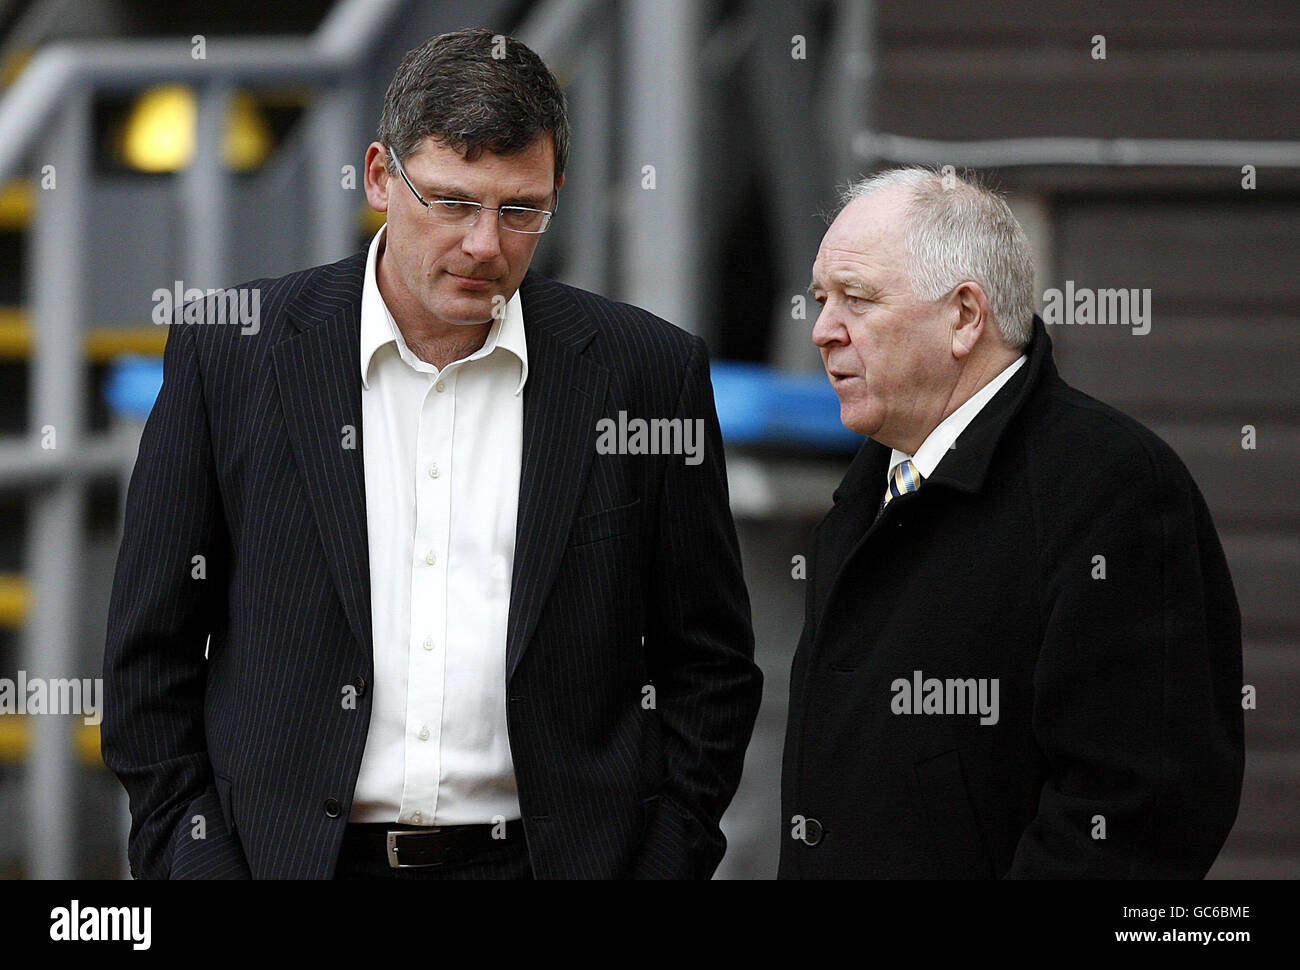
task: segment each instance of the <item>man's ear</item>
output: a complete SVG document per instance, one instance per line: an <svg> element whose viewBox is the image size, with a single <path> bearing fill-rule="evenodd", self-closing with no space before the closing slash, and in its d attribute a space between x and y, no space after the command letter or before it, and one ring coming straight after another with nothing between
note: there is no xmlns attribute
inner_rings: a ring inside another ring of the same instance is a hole
<svg viewBox="0 0 1300 970"><path fill-rule="evenodd" d="M958 285L951 295L955 316L952 332L952 352L955 359L962 359L972 352L977 345L986 327L991 321L991 314L986 295L978 283L967 281Z"/></svg>
<svg viewBox="0 0 1300 970"><path fill-rule="evenodd" d="M387 150L380 142L374 141L367 147L363 176L367 201L372 209L379 212L386 212L388 208L388 194L392 175L387 166Z"/></svg>

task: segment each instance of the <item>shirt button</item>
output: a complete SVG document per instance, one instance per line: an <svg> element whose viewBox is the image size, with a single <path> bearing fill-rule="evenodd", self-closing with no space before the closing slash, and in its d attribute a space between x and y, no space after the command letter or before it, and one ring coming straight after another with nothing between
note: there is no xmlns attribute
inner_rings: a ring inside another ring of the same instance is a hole
<svg viewBox="0 0 1300 970"><path fill-rule="evenodd" d="M822 824L816 818L808 818L805 822L805 829L804 840L807 845L811 846L815 846L821 842L823 837L824 831Z"/></svg>
<svg viewBox="0 0 1300 970"><path fill-rule="evenodd" d="M425 726L426 727L422 727L418 735L420 740L425 741L429 739L430 735L429 729Z"/></svg>
<svg viewBox="0 0 1300 970"><path fill-rule="evenodd" d="M420 824L422 819L422 813L418 811L411 816L412 822L416 824Z"/></svg>
<svg viewBox="0 0 1300 970"><path fill-rule="evenodd" d="M436 564L436 554L431 550L426 553L425 557L425 562L430 565Z"/></svg>
<svg viewBox="0 0 1300 970"><path fill-rule="evenodd" d="M434 478L438 478L440 474L440 470L436 464L431 464L427 470L429 477Z"/></svg>
<svg viewBox="0 0 1300 970"><path fill-rule="evenodd" d="M435 390L440 393L445 392L445 383L442 381L438 381L435 385Z"/></svg>
<svg viewBox="0 0 1300 970"><path fill-rule="evenodd" d="M423 646L425 650L430 651L434 648L433 638L427 636L423 642Z"/></svg>

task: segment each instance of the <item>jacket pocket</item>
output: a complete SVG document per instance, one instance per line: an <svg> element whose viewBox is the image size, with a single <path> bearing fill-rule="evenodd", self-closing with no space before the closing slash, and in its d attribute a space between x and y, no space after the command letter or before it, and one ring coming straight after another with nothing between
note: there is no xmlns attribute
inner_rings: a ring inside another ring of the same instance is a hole
<svg viewBox="0 0 1300 970"><path fill-rule="evenodd" d="M651 822L657 811L661 796L657 794L643 799L641 803L642 823L642 836L647 831Z"/></svg>
<svg viewBox="0 0 1300 970"><path fill-rule="evenodd" d="M236 828L232 806L231 789L231 780L219 775L213 775L222 814L230 831L234 832Z"/></svg>
<svg viewBox="0 0 1300 970"><path fill-rule="evenodd" d="M569 545L576 546L589 544L630 532L635 527L640 500L638 499L625 505L610 508L575 518L570 536Z"/></svg>
<svg viewBox="0 0 1300 970"><path fill-rule="evenodd" d="M953 750L915 763L914 768L921 795L922 807L935 849L936 872L940 878L994 878L991 858L985 844L963 775L959 751Z"/></svg>
<svg viewBox="0 0 1300 970"><path fill-rule="evenodd" d="M189 879L251 879L251 873L238 838L229 828L226 804L229 799L230 783L223 779L226 797L218 795L218 780L213 783L190 803L173 836L169 877L174 880ZM205 823L201 829L197 827L196 817Z"/></svg>

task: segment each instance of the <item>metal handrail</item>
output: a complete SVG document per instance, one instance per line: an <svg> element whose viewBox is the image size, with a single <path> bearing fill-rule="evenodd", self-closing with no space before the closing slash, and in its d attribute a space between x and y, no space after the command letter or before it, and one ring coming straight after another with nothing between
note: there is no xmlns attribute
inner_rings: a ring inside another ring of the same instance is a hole
<svg viewBox="0 0 1300 970"><path fill-rule="evenodd" d="M58 160L59 191L40 194L41 216L32 222L27 287L34 327L30 385L32 426L25 440L0 439L0 482L31 488L26 565L34 604L23 631L23 668L38 676L63 676L77 664L78 614L69 608L81 585L66 550L79 548L90 477L130 466L134 448L120 435L88 435L80 392L86 307L84 210L92 174L92 99L97 92L188 81L198 89L195 162L176 179L188 201L188 280L226 282L227 173L220 161L220 140L228 95L238 83L315 82L322 88L309 120L319 158L340 150L355 117L360 69L406 0L340 0L309 39L205 37L204 58L194 59L186 43L149 40L70 42L43 47L0 101L0 181L11 176L37 147ZM37 878L67 878L73 874L74 786L71 736L63 718L37 718L30 724L26 792L28 874ZM350 202L344 193L325 190L314 213L313 254L336 258L349 237ZM57 431L57 447L45 452L38 444L42 425ZM328 165L316 165L318 179L337 185Z"/></svg>
<svg viewBox="0 0 1300 970"><path fill-rule="evenodd" d="M33 223L27 288L33 323L31 428L24 438L0 438L0 483L31 489L27 568L33 601L23 634L23 664L34 673L58 677L76 664L77 611L66 609L80 585L67 560L67 550L78 546L90 480L130 469L138 430L121 428L107 435L88 435L79 392L86 305L83 289L86 248L82 215L91 175L91 111L94 94L166 83L189 83L196 88L198 114L194 163L177 176L176 185L186 198L187 280L201 284L226 283L228 175L220 161L220 140L228 98L237 85L286 83L319 85L318 96L308 119L307 141L318 162L344 149L358 115L362 69L409 0L339 0L310 38L205 38L204 58L195 59L184 41L123 40L59 42L40 49L0 102L0 181L13 176L37 150L59 160L59 191L41 195L41 217ZM68 727L60 718L37 718L30 724L26 784L28 875L40 878L67 878L73 872L73 764ZM561 57L579 47L576 41L602 6L593 0L544 0L517 32L545 56ZM309 256L318 263L339 257L338 248L351 244L353 212L349 194L337 191L337 167L323 163L312 166L317 199ZM58 447L47 452L37 445L42 424L58 429Z"/></svg>
<svg viewBox="0 0 1300 970"><path fill-rule="evenodd" d="M980 168L1044 165L1078 165L1175 167L1243 166L1300 167L1300 141L1257 141L1206 139L1160 139L1057 137L1008 138L973 141L948 141L916 138L881 132L863 131L853 138L853 151L861 159L899 163L952 164Z"/></svg>
<svg viewBox="0 0 1300 970"><path fill-rule="evenodd" d="M381 34L407 0L339 0L313 34L305 39L270 38L207 39L204 59L194 59L184 42L155 40L106 40L57 42L40 49L0 102L0 181L11 176L52 115L72 91L88 86L97 90L128 89L161 82L230 82L336 81L358 66L378 42Z"/></svg>

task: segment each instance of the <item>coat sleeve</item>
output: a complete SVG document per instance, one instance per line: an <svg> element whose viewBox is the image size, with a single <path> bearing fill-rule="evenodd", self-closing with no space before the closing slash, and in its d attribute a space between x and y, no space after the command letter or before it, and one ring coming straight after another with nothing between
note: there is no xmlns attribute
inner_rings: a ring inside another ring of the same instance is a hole
<svg viewBox="0 0 1300 970"><path fill-rule="evenodd" d="M228 541L214 465L193 325L173 324L164 351L164 383L145 426L127 497L124 530L112 589L104 660L105 708L101 742L104 759L128 791L132 821L127 851L133 876L141 879L173 877L173 856L196 857L200 847L177 846L178 839L206 832L203 868L237 871L244 863L241 853L231 852L206 749L203 712L207 639L224 617Z"/></svg>
<svg viewBox="0 0 1300 970"><path fill-rule="evenodd" d="M737 538L730 511L722 439L714 405L705 345L695 337L674 417L703 427L702 460L692 465L690 456L673 456L666 462L650 558L647 601L651 606L644 645L664 737L668 775L633 868L633 876L709 879L722 858L726 843L718 823L736 790L761 697L762 675L753 661L753 633Z"/></svg>
<svg viewBox="0 0 1300 970"><path fill-rule="evenodd" d="M1032 730L1049 766L1036 814L1019 841L1008 878L1203 878L1235 822L1244 767L1240 614L1223 552L1203 499L1187 471L1169 448L1149 433L1100 463L1083 441L1077 442L1081 458L1061 479L1075 482L1068 507L1039 509L1046 536L1041 563L1044 637L1034 676Z"/></svg>

